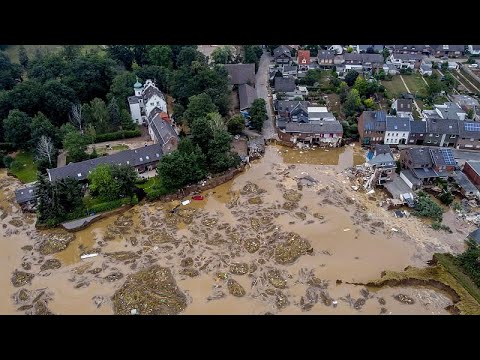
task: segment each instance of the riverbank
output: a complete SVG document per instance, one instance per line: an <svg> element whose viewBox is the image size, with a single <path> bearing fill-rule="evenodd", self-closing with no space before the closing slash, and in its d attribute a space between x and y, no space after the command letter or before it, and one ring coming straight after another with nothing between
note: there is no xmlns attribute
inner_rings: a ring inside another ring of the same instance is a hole
<svg viewBox="0 0 480 360"><path fill-rule="evenodd" d="M153 292L139 292L133 304L129 292L142 290L139 281L144 281L148 290L150 274L163 274L166 286L176 286L181 293L166 291L178 300L177 305L159 311L177 311L182 314L293 314L448 314L447 307L454 304L446 294L432 289L407 286L372 290L360 285L352 285L345 282L366 283L379 277L386 268L399 272L408 266L423 267L435 252L460 252L464 246L456 229L453 234L436 232L415 218L399 219L377 205L383 196L380 192L370 196L352 190L347 168L354 165L355 148L301 150L268 145L264 156L224 183L201 193L205 200L192 202L171 213L180 201L141 203L123 213L105 218L76 233L59 230L39 231L26 222L25 214L14 213L14 185L6 187L4 193L10 201L0 244L0 250L9 261L2 264L0 284L5 292L14 296L0 304L0 313L31 313L37 311L32 302L38 289L47 289L39 301L52 313L59 314L113 314L116 310L123 312L131 305L141 314L142 304L148 304ZM401 303L402 293L416 300L413 304ZM16 276L17 288L10 282L14 270L25 273ZM18 228L8 222L16 218L22 221ZM98 254L88 259L81 259L81 254ZM303 163L310 154L316 163Z"/></svg>

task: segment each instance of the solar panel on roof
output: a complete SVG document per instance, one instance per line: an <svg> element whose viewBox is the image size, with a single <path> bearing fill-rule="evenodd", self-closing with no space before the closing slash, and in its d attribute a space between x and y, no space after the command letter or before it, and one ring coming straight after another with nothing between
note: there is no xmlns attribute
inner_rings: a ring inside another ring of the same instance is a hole
<svg viewBox="0 0 480 360"><path fill-rule="evenodd" d="M455 165L455 163L456 163L452 152L446 149L440 149L442 153L444 160L447 165Z"/></svg>
<svg viewBox="0 0 480 360"><path fill-rule="evenodd" d="M466 131L480 131L480 123L465 123L464 126Z"/></svg>

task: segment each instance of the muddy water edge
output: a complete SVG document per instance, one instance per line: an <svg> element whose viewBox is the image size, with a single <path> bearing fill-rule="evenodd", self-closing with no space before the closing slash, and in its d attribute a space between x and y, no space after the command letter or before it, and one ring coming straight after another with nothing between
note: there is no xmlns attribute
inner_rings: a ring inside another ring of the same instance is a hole
<svg viewBox="0 0 480 360"><path fill-rule="evenodd" d="M264 157L253 162L247 170L230 181L203 193L204 201L194 201L171 212L180 202L141 204L126 212L97 222L73 235L62 231L37 231L34 227L34 216L22 214L14 203L14 190L22 184L0 172L1 239L0 244L0 287L6 295L0 301L0 313L110 314L133 310L143 314L144 303L127 300L130 289L136 289L134 281L143 281L130 276L158 264L172 274L174 283L169 285L176 292L157 313L210 314L408 314L447 314L445 307L452 303L446 294L426 288L388 288L372 291L345 282L365 282L379 277L383 269L401 270L407 266L424 266L434 252L443 251L459 252L464 248L458 233L440 233L430 229L417 219L397 219L364 194L353 191L345 169L361 161L361 153L356 148L298 150L276 146L268 146ZM166 303L157 293L144 295L154 303ZM82 260L79 256L93 252L100 255ZM391 227L402 230L393 233Z"/></svg>

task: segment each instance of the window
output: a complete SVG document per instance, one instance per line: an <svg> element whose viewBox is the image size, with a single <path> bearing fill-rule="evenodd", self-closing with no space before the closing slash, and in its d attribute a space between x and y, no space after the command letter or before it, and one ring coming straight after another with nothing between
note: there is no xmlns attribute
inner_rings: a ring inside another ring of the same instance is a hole
<svg viewBox="0 0 480 360"><path fill-rule="evenodd" d="M152 106L154 106L154 103L152 102L149 104Z"/></svg>
<svg viewBox="0 0 480 360"><path fill-rule="evenodd" d="M429 134L429 137L432 137L433 135L434 134Z"/></svg>
<svg viewBox="0 0 480 360"><path fill-rule="evenodd" d="M469 140L473 142L474 140L474 138L472 138Z"/></svg>
<svg viewBox="0 0 480 360"><path fill-rule="evenodd" d="M146 160L149 160L149 156L146 156Z"/></svg>
<svg viewBox="0 0 480 360"><path fill-rule="evenodd" d="M439 137L439 134L436 134L435 137Z"/></svg>
<svg viewBox="0 0 480 360"><path fill-rule="evenodd" d="M157 101L157 105L160 105L160 101Z"/></svg>
<svg viewBox="0 0 480 360"><path fill-rule="evenodd" d="M431 142L431 140L429 140L426 142L430 144Z"/></svg>
<svg viewBox="0 0 480 360"><path fill-rule="evenodd" d="M126 163L128 165L131 163L127 160Z"/></svg>
<svg viewBox="0 0 480 360"><path fill-rule="evenodd" d="M455 135L451 135L450 138L452 139L456 137Z"/></svg>
<svg viewBox="0 0 480 360"><path fill-rule="evenodd" d="M396 133L395 136L398 137L398 133Z"/></svg>
<svg viewBox="0 0 480 360"><path fill-rule="evenodd" d="M77 176L80 177L83 175L80 173L78 173Z"/></svg>
<svg viewBox="0 0 480 360"><path fill-rule="evenodd" d="M423 134L420 134L421 137L423 137Z"/></svg>
<svg viewBox="0 0 480 360"><path fill-rule="evenodd" d="M141 157L140 156L140 161L143 162L143 158Z"/></svg>

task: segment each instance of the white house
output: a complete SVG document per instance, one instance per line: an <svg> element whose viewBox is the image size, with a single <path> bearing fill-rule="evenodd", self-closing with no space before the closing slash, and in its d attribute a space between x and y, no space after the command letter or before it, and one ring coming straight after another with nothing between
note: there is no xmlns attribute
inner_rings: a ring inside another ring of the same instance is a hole
<svg viewBox="0 0 480 360"><path fill-rule="evenodd" d="M459 68L459 66L457 62L450 62L449 60L448 65L448 69L451 70L458 70Z"/></svg>
<svg viewBox="0 0 480 360"><path fill-rule="evenodd" d="M389 58L389 61L395 65L398 69L410 69L419 68L423 57L422 55L414 54L400 54L392 53Z"/></svg>
<svg viewBox="0 0 480 360"><path fill-rule="evenodd" d="M480 55L480 45L468 45L468 50L471 55Z"/></svg>
<svg viewBox="0 0 480 360"><path fill-rule="evenodd" d="M384 144L391 145L406 144L409 136L410 130L410 118L399 117L393 116L386 116L386 128L384 140Z"/></svg>
<svg viewBox="0 0 480 360"><path fill-rule="evenodd" d="M167 106L165 96L155 85L151 80L147 80L144 85L137 81L134 85L134 91L135 95L128 98L132 119L139 124L143 124L146 120L154 108L160 109L160 111L167 112Z"/></svg>

